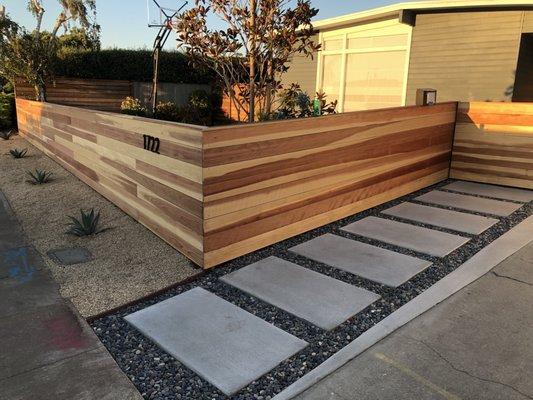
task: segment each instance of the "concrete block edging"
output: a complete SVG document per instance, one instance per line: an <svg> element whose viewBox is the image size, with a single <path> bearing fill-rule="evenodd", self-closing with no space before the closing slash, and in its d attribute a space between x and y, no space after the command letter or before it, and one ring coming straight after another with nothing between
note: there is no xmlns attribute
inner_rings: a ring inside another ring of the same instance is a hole
<svg viewBox="0 0 533 400"><path fill-rule="evenodd" d="M273 400L289 400L316 384L372 346L404 325L483 276L507 258L532 241L533 235L533 216L530 216L509 231L481 250L459 267L434 285L375 325L345 347L314 369L273 397Z"/></svg>

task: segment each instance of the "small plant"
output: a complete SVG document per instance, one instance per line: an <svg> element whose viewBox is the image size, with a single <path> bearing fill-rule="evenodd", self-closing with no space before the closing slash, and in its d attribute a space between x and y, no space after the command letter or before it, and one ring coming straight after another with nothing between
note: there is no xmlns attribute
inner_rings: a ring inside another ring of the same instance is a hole
<svg viewBox="0 0 533 400"><path fill-rule="evenodd" d="M48 171L36 169L34 173L30 171L27 172L28 174L32 179L27 181L30 183L35 184L44 184L50 181L53 174L53 173Z"/></svg>
<svg viewBox="0 0 533 400"><path fill-rule="evenodd" d="M69 230L67 232L68 234L72 234L80 237L84 236L88 236L95 235L104 231L105 230L99 228L100 213L95 211L92 209L86 213L82 210L80 210L81 218L79 219L69 215L71 222Z"/></svg>
<svg viewBox="0 0 533 400"><path fill-rule="evenodd" d="M127 97L121 104L121 112L124 114L139 116L147 116L148 112L147 108L142 105L139 99L132 97Z"/></svg>
<svg viewBox="0 0 533 400"><path fill-rule="evenodd" d="M13 158L19 159L25 157L27 153L27 149L23 149L23 150L15 148L16 149L12 149L8 152L12 155Z"/></svg>
<svg viewBox="0 0 533 400"><path fill-rule="evenodd" d="M155 118L157 119L170 121L181 122L181 117L179 112L179 108L173 102L167 101L166 102L160 101L156 107L155 114Z"/></svg>
<svg viewBox="0 0 533 400"><path fill-rule="evenodd" d="M10 138L14 133L13 129L8 131L0 131L0 138L2 138L4 140L9 140Z"/></svg>

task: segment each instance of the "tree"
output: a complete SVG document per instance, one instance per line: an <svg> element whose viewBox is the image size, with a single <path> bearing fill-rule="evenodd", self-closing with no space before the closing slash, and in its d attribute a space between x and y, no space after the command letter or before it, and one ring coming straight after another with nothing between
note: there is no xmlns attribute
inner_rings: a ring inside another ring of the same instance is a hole
<svg viewBox="0 0 533 400"><path fill-rule="evenodd" d="M255 107L259 106L259 114L270 114L273 110L276 93L282 89L281 77L289 68L288 63L294 55L299 54L310 57L320 48L312 39L314 33L311 20L318 12L317 8L312 8L309 0L298 0L297 5L291 9L289 0L195 0L195 6L181 14L175 24L179 46L183 45L194 64L210 68L220 79L224 90L239 113L247 113L249 122L254 121L256 116ZM225 28L220 30L212 30L207 27L207 17L212 13L225 23Z"/></svg>
<svg viewBox="0 0 533 400"><path fill-rule="evenodd" d="M30 32L13 21L4 13L0 14L0 75L14 83L17 78L21 77L34 86L37 100L42 101L46 100L45 83L53 79L53 65L60 47L57 33L63 27L66 32L70 31L70 22L77 22L83 30L90 32L89 37L98 36L99 28L94 19L90 17L91 11L95 17L95 0L58 0L61 6L61 10L55 21L51 31L47 32L42 29L43 18L45 11L43 0L28 0L28 9L36 19L35 29Z"/></svg>

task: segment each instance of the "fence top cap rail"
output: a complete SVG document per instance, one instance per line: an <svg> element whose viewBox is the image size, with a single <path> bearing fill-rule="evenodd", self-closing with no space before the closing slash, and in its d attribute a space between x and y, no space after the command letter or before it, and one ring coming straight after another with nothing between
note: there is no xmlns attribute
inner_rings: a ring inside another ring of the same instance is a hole
<svg viewBox="0 0 533 400"><path fill-rule="evenodd" d="M416 109L419 108L421 109L428 108L428 106L411 105L407 106L393 107L346 112L315 117L303 118L297 118L281 120L257 122L251 123L237 123L229 125L225 125L212 127L207 127L205 131L217 131L229 129L245 129L251 126L268 126L281 125L289 123L297 123L304 124L313 121L317 122L318 121L344 118L360 114L375 114L400 110ZM450 101L446 102L441 102L429 107L444 107L452 105L455 107L457 105L457 101Z"/></svg>
<svg viewBox="0 0 533 400"><path fill-rule="evenodd" d="M106 111L94 110L80 107L76 107L47 102L43 103L27 99L17 98L17 102L27 102L37 106L51 106L61 108L67 110L80 110L88 112L94 112L115 117L120 117L126 119L135 120L169 126L182 127L198 131L207 132L218 132L222 130L231 130L246 129L252 126L265 126L286 125L287 123L304 125L312 121L319 121L344 118L360 114L372 114L385 113L398 110L420 109L427 108L427 106L419 106L415 105L366 110L357 111L335 114L309 118L298 118L283 120L248 123L238 123L211 127L161 120ZM453 105L455 108L458 103L455 101L436 103L432 108L436 107L440 108Z"/></svg>
<svg viewBox="0 0 533 400"><path fill-rule="evenodd" d="M148 123L170 126L186 128L199 131L204 131L210 129L205 126L181 123L170 121L158 120L150 118L135 116L113 112L89 109L80 107L75 107L69 106L48 102L40 102L32 100L17 98L16 101L19 102L24 102L32 104L32 105L44 107L51 106L59 108L66 110L72 110L90 112L111 116L117 118L117 117L127 119L140 121Z"/></svg>

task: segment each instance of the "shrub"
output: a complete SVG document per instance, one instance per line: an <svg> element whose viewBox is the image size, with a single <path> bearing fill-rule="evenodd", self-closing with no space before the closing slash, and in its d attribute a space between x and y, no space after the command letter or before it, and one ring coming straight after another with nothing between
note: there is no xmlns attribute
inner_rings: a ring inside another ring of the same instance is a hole
<svg viewBox="0 0 533 400"><path fill-rule="evenodd" d="M12 149L8 152L12 155L13 158L19 159L25 157L27 153L27 149L19 150L21 149L14 148L16 149Z"/></svg>
<svg viewBox="0 0 533 400"><path fill-rule="evenodd" d="M153 76L152 55L152 50L107 49L99 51L67 51L59 57L58 63L54 67L54 75L75 78L100 79L113 79L146 82L150 82ZM162 51L159 62L160 67L159 82L208 84L213 80L213 76L210 72L197 68L191 68L187 56L177 51Z"/></svg>
<svg viewBox="0 0 533 400"><path fill-rule="evenodd" d="M199 112L206 115L209 114L212 106L212 102L210 96L206 91L202 90L194 90L190 95L188 99L188 104Z"/></svg>
<svg viewBox="0 0 533 400"><path fill-rule="evenodd" d="M95 235L104 231L105 230L99 228L100 213L95 211L92 209L86 213L82 210L80 210L80 220L70 215L69 217L71 221L70 227L67 232L68 234L72 234L80 237L85 236Z"/></svg>
<svg viewBox="0 0 533 400"><path fill-rule="evenodd" d="M317 93L316 96L319 106L318 110L314 110L314 103L306 92L302 90L298 84L292 84L290 87L280 92L279 99L279 107L276 111L269 115L264 114L259 116L260 121L311 117L319 115L324 115L333 114L336 112L337 100L327 104L326 98L326 94L322 93Z"/></svg>
<svg viewBox="0 0 533 400"><path fill-rule="evenodd" d="M127 97L121 104L121 112L124 114L139 116L147 116L148 112L147 108L142 105L139 99L131 97Z"/></svg>
<svg viewBox="0 0 533 400"><path fill-rule="evenodd" d="M0 92L0 130L13 129L16 125L15 102L15 98L14 94L10 93L6 93Z"/></svg>
<svg viewBox="0 0 533 400"><path fill-rule="evenodd" d="M34 173L30 171L26 173L32 178L27 182L34 184L44 184L50 181L53 174L53 173L48 171L36 169Z"/></svg>
<svg viewBox="0 0 533 400"><path fill-rule="evenodd" d="M156 106L155 113L154 117L157 119L177 122L181 122L182 118L179 108L177 107L175 103L168 101L164 102L160 101Z"/></svg>

